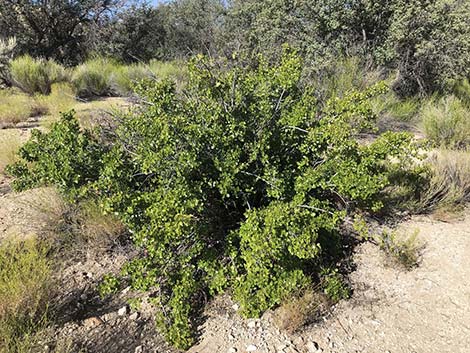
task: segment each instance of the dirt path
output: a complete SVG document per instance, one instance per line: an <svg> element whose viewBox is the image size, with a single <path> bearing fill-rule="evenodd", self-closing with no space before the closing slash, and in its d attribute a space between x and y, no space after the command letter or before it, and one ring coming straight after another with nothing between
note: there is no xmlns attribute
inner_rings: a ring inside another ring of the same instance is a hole
<svg viewBox="0 0 470 353"><path fill-rule="evenodd" d="M358 268L351 276L354 293L350 300L339 303L332 314L322 323L307 328L297 336L289 337L276 330L272 324L269 313L258 323L249 325L239 318L228 303L225 307L225 312L219 308L218 313L213 311L204 325L201 344L191 349L190 353L245 352L252 348L254 352L333 352L341 353L364 352L376 353L380 352L451 353L470 353L470 211L467 211L464 220L453 223L438 222L426 217L418 217L400 226L406 230L420 229L419 237L425 244L420 267L408 272L389 266L383 253L373 244L363 244L355 251L354 260Z"/></svg>

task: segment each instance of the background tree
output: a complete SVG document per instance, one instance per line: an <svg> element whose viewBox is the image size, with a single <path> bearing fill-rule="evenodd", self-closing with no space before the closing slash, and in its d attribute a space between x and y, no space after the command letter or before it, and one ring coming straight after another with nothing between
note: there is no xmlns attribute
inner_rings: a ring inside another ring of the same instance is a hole
<svg viewBox="0 0 470 353"><path fill-rule="evenodd" d="M126 1L122 0L43 0L39 1L27 0L2 0L0 4L0 36L5 37L16 36L18 44L18 52L54 59L64 63L71 64L80 62L86 56L88 36L92 27L99 25L101 20L115 11Z"/></svg>
<svg viewBox="0 0 470 353"><path fill-rule="evenodd" d="M117 15L109 19L105 25L100 29L97 37L95 50L104 55L118 58L126 62L131 62L139 60L145 61L162 56L166 40L162 7L153 7L146 4L140 5L135 4L124 11L120 11Z"/></svg>

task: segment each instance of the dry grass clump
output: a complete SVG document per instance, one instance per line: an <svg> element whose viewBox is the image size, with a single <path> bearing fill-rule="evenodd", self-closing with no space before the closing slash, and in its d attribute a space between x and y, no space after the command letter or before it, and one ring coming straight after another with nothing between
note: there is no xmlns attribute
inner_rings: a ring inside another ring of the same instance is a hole
<svg viewBox="0 0 470 353"><path fill-rule="evenodd" d="M80 204L76 217L77 217L75 222L79 225L78 233L89 246L90 249L97 250L102 250L107 248L116 243L121 235L125 233L126 229L120 220L115 216L111 214L103 214L97 203L92 200L90 200Z"/></svg>
<svg viewBox="0 0 470 353"><path fill-rule="evenodd" d="M43 114L47 111L47 108L42 105L36 100L28 95L10 90L0 90L0 128L10 126L26 120L31 117Z"/></svg>
<svg viewBox="0 0 470 353"><path fill-rule="evenodd" d="M48 302L51 295L52 284L51 277L51 265L47 257L47 247L32 238L20 241L3 241L0 247L0 352L27 352L30 344L31 337L45 322L47 312Z"/></svg>
<svg viewBox="0 0 470 353"><path fill-rule="evenodd" d="M437 100L429 100L423 107L421 111L422 127L427 137L438 145L443 145L449 147L463 147L469 145L470 141L470 109L458 98L454 96L447 96Z"/></svg>
<svg viewBox="0 0 470 353"><path fill-rule="evenodd" d="M429 179L428 184L421 196L419 206L422 211L433 211L445 209L448 210L457 209L461 207L466 203L470 201L470 154L468 150L455 150L441 149L432 154L428 160L429 172Z"/></svg>
<svg viewBox="0 0 470 353"><path fill-rule="evenodd" d="M276 309L274 318L276 324L280 329L290 333L294 333L306 325L312 322L320 316L322 312L328 308L328 300L324 294L318 290L312 289L308 289L304 291L284 302L280 307Z"/></svg>
<svg viewBox="0 0 470 353"><path fill-rule="evenodd" d="M422 245L418 242L417 237L420 231L416 230L410 235L406 236L395 231L388 231L384 230L379 236L378 243L381 249L392 259L394 263L399 265L409 270L417 266L419 259L419 253L422 247Z"/></svg>
<svg viewBox="0 0 470 353"><path fill-rule="evenodd" d="M14 85L19 88L24 92L31 95L36 94L42 94L46 95L50 93L52 84L54 83L66 81L68 78L68 74L64 67L52 60L47 60L39 58L33 58L27 54L11 61L10 66L11 79Z"/></svg>
<svg viewBox="0 0 470 353"><path fill-rule="evenodd" d="M17 153L22 144L19 131L5 130L7 131L0 131L0 174L4 174L6 166L15 162L18 158Z"/></svg>

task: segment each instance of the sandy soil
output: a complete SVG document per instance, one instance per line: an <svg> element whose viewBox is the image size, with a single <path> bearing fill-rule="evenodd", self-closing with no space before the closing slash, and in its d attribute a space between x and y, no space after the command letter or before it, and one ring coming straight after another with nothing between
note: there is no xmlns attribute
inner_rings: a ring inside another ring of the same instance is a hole
<svg viewBox="0 0 470 353"><path fill-rule="evenodd" d="M267 313L258 323L247 326L248 321L241 320L228 303L225 307L225 315L220 314L223 310L219 309L208 313L209 318L204 325L201 343L191 349L190 353L245 352L251 349L255 352L323 352L349 353L353 352L428 353L459 353L470 352L470 211L466 211L464 220L452 223L437 222L428 217L417 217L400 225L404 231L419 229L419 240L424 243L420 266L409 272L390 266L390 262L378 248L370 243L358 246L353 259L358 268L350 275L354 292L350 300L340 302L323 322L308 327L298 334L290 337L279 332L272 324L272 313Z"/></svg>

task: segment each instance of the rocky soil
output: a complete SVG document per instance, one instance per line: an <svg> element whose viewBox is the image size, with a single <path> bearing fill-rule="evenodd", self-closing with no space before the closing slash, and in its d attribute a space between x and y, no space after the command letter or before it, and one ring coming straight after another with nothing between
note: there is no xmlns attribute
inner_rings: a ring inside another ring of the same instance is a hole
<svg viewBox="0 0 470 353"><path fill-rule="evenodd" d="M198 342L188 353L232 353L239 352L280 353L311 352L338 353L368 352L373 353L470 353L470 209L461 218L447 222L438 221L430 217L416 217L402 222L399 227L404 233L419 230L418 237L423 246L418 267L409 271L390 265L390 261L377 246L367 243L357 246L352 257L355 269L350 276L353 293L351 299L338 303L323 318L292 335L280 331L274 324L274 312L267 312L260 320L244 320L238 314L238 307L225 295L210 301L203 318ZM132 311L128 300L136 295L127 289L112 298L99 299L96 287L104 274L118 270L123 263L132 256L132 251L124 246L117 245L100 254L84 252L80 257L70 257L63 270L55 274L60 290L55 295L53 326L42 333L38 352L128 352L133 353L146 352L171 353L176 351L167 345L155 330L152 309L145 305ZM0 242L10 236L25 236L39 234L51 223L51 209L60 211L61 201L49 190L39 189L17 194L11 192L8 179L0 174ZM23 134L27 139L29 127L24 127Z"/></svg>

